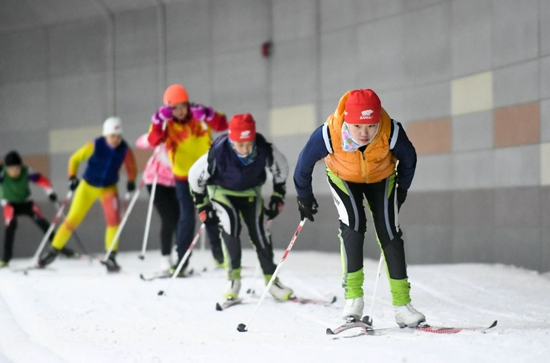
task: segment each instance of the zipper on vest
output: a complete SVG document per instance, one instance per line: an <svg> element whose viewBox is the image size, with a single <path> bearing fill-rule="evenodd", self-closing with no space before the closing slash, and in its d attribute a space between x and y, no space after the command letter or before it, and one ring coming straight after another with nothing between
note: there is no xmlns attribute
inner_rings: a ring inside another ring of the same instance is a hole
<svg viewBox="0 0 550 363"><path fill-rule="evenodd" d="M366 160L364 152L366 152L366 150L362 152L360 152L361 154L362 159L361 168L362 178L366 181L364 182L368 183L367 175L367 169L366 171L367 165Z"/></svg>

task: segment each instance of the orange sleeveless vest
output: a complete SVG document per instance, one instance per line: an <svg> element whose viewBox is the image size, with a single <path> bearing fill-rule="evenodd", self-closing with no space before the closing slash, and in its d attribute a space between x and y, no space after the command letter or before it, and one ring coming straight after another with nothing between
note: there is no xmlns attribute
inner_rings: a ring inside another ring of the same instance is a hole
<svg viewBox="0 0 550 363"><path fill-rule="evenodd" d="M395 156L391 153L389 145L389 139L391 131L391 120L386 111L382 108L380 125L376 136L366 148L364 152L358 150L351 152L347 152L342 149L342 131L343 117L345 109L345 103L349 95L349 91L341 98L335 111L327 120L327 122L332 142L333 153L328 155L325 159L326 164L330 171L345 181L357 183L376 183L390 176L395 170L397 160Z"/></svg>

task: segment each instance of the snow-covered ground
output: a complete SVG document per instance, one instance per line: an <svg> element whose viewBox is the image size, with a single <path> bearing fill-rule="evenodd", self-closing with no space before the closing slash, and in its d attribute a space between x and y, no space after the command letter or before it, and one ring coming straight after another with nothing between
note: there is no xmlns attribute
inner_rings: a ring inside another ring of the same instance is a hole
<svg viewBox="0 0 550 363"><path fill-rule="evenodd" d="M466 264L448 265L409 265L413 305L425 314L432 325L485 326L498 318L498 326L486 333L466 331L451 336L397 329L380 336L365 336L348 339L335 339L325 334L326 328L339 326L343 303L339 255L329 253L291 251L278 274L284 283L292 287L298 296L323 299L336 295L339 301L330 306L302 305L290 302L280 303L268 295L250 320L259 298L246 295L246 289L254 289L259 296L263 292L262 278L255 276L256 259L249 248L243 255L243 304L221 312L215 311L215 303L220 300L225 283L224 270L214 270L206 253L195 252L191 264L197 270L208 269L191 278L145 282L139 278L139 273L155 271L159 264L159 251L149 251L144 261L138 258L138 253L121 253L118 259L123 268L121 274L109 275L98 261L58 259L49 270L31 271L27 276L12 269L28 265L29 259L12 260L11 269L0 269L0 362L118 362L454 362L544 362L550 355L550 275L501 265ZM386 278L381 278L373 310L374 326L395 327ZM378 261L365 260L365 314L369 313ZM237 332L238 323L248 323L248 332ZM276 262L281 258L283 250L276 250ZM166 291L165 297L156 295L161 290Z"/></svg>

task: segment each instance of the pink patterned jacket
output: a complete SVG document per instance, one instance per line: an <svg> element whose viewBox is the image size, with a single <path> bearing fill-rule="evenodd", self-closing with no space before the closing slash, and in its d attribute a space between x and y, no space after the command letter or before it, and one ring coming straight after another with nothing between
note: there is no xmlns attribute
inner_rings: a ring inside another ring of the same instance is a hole
<svg viewBox="0 0 550 363"><path fill-rule="evenodd" d="M143 177L145 184L153 184L156 173L158 175L157 183L164 186L175 187L175 180L168 154L168 151L164 143L160 144L154 148L154 152L148 161L143 172ZM144 134L137 139L136 146L141 149L151 149L154 147L149 144L147 139L149 134Z"/></svg>

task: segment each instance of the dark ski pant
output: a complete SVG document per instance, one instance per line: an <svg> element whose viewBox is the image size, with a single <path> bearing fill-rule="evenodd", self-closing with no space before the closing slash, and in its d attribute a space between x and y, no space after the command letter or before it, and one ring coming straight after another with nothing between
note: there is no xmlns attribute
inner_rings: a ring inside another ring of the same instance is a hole
<svg viewBox="0 0 550 363"><path fill-rule="evenodd" d="M175 235L179 217L179 204L175 187L166 186L157 184L155 190L155 194L153 203L156 209L159 214L161 223L160 230L161 254L166 256L171 254L172 242ZM151 195L152 185L149 184L146 187Z"/></svg>
<svg viewBox="0 0 550 363"><path fill-rule="evenodd" d="M274 256L272 242L265 230L263 220L264 222L263 198L260 196L232 196L221 193L218 190L211 198L220 221L220 227L222 230L222 237L226 253L227 263L228 280L240 279L240 275L242 258L242 249L240 236L242 228L241 216L247 227L254 248L260 263L264 276L272 276L277 266L273 261Z"/></svg>
<svg viewBox="0 0 550 363"><path fill-rule="evenodd" d="M178 258L178 262L181 260L189 248L195 235L196 212L188 181L176 180L176 190L179 207L179 217L176 232L176 242ZM206 226L206 231L208 235L213 254L215 258L221 253L221 241L218 228L215 224L211 226ZM189 264L189 258L185 263L184 268Z"/></svg>
<svg viewBox="0 0 550 363"><path fill-rule="evenodd" d="M354 298L363 296L362 286L364 281L363 266L363 254L364 238L367 228L367 222L366 211L363 203L365 199L372 216L377 238L386 262L387 272L394 305L403 305L410 302L408 277L402 233L398 223L398 211L395 192L395 173L379 182L369 184L348 182L339 178L328 170L328 180L335 204L338 210L340 222L340 232L342 259L344 266L343 286L346 290L346 298Z"/></svg>
<svg viewBox="0 0 550 363"><path fill-rule="evenodd" d="M5 229L4 248L2 261L9 262L13 256L13 248L15 235L18 225L17 217L23 215L30 217L40 228L45 233L49 227L49 222L44 218L42 213L38 206L32 201L27 201L19 203L10 203L13 207L13 217L12 219ZM50 236L50 243L53 238L53 232Z"/></svg>

